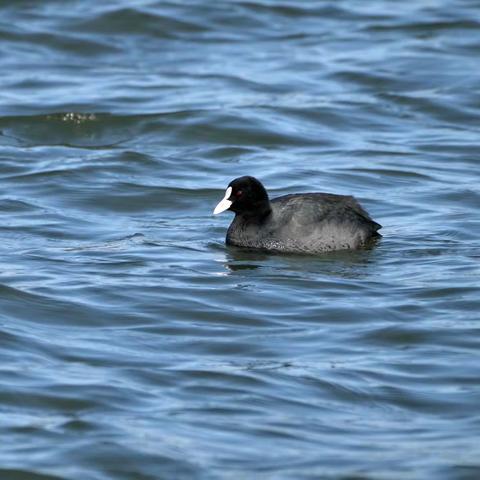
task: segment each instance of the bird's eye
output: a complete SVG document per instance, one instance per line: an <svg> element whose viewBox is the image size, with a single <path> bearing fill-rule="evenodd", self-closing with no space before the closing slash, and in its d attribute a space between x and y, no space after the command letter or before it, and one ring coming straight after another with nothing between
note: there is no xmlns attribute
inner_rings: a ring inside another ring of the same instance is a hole
<svg viewBox="0 0 480 480"><path fill-rule="evenodd" d="M239 190L234 194L238 197L240 197L243 193L243 191L241 190Z"/></svg>

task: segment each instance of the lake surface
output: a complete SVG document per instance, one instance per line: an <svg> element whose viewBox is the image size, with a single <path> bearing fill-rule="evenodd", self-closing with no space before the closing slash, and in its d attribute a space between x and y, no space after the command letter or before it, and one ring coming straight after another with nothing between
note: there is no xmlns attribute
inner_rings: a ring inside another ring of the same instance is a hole
<svg viewBox="0 0 480 480"><path fill-rule="evenodd" d="M241 1L30 1L0 2L0 432L0 479L5 480L312 479L340 480L415 479L475 480L480 478L480 164L480 9L477 1ZM312 257L270 255L227 248L223 240L232 215L211 215L230 180L245 173L259 177L273 196L297 192L320 191L355 195L384 228L377 248Z"/></svg>

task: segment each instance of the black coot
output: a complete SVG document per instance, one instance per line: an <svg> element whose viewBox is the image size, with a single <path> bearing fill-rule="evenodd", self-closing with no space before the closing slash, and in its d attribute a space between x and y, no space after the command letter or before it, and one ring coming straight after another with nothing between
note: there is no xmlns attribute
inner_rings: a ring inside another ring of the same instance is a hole
<svg viewBox="0 0 480 480"><path fill-rule="evenodd" d="M346 196L324 193L311 193L286 195L270 200L264 187L260 181L250 176L243 176L234 180L229 184L224 197L215 208L214 215L229 209L235 213L235 217L227 232L226 243L234 246L288 253L318 253L336 250L356 249L370 245L373 240L381 236L377 231L381 228L381 225L372 220L369 215L352 196Z"/></svg>

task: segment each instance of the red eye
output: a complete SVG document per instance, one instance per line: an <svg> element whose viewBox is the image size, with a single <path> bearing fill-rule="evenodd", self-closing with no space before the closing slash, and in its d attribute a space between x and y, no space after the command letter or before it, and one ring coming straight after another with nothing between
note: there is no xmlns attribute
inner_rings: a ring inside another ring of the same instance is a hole
<svg viewBox="0 0 480 480"><path fill-rule="evenodd" d="M240 197L243 193L243 191L241 190L238 191L234 194L238 197Z"/></svg>

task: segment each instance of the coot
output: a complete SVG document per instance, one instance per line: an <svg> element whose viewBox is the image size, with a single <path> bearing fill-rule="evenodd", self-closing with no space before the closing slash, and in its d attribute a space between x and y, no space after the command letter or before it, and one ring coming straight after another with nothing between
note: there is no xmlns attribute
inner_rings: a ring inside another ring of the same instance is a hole
<svg viewBox="0 0 480 480"><path fill-rule="evenodd" d="M213 213L217 214L227 210L233 211L235 216L227 232L226 243L234 246L288 253L308 253L313 254L337 250L356 249L370 245L377 238L381 236L377 231L381 228L360 205L354 197L324 193L290 194L270 200L266 190L260 181L250 176L242 176L232 181L228 186L224 197L215 208Z"/></svg>

